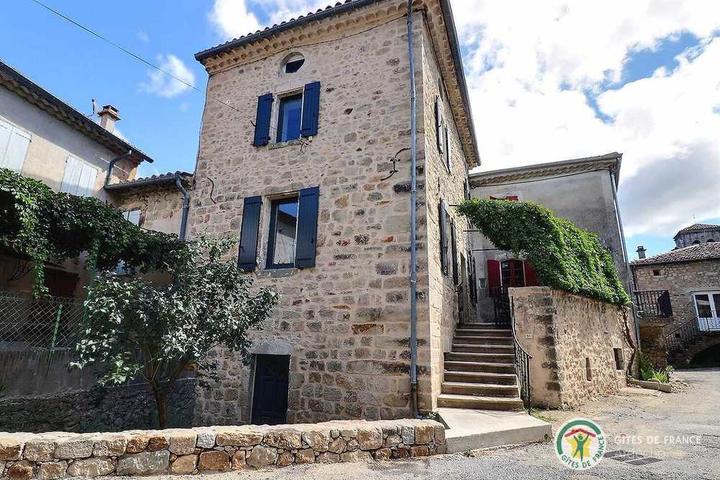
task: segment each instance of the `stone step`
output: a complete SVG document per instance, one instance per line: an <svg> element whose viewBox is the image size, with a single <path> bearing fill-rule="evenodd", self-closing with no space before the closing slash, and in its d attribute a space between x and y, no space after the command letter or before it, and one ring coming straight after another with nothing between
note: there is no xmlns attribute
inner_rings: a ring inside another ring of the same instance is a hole
<svg viewBox="0 0 720 480"><path fill-rule="evenodd" d="M455 337L478 336L508 337L512 338L512 331L507 329L496 329L480 328L474 329L459 328L455 330Z"/></svg>
<svg viewBox="0 0 720 480"><path fill-rule="evenodd" d="M489 336L460 336L462 337L454 336L454 343L471 344L478 344L509 345L513 345L513 337Z"/></svg>
<svg viewBox="0 0 720 480"><path fill-rule="evenodd" d="M518 411L523 409L523 404L521 398L512 398L490 397L468 395L448 394L443 393L437 397L438 407L488 410Z"/></svg>
<svg viewBox="0 0 720 480"><path fill-rule="evenodd" d="M473 344L453 343L452 348L452 352L484 353L510 353L514 354L514 347L512 344L508 345L493 345Z"/></svg>
<svg viewBox="0 0 720 480"><path fill-rule="evenodd" d="M471 450L489 448L508 445L517 445L537 442L550 441L552 434L551 425L520 411L486 411L473 409L439 408L437 412L447 426L446 437L448 453L459 453Z"/></svg>
<svg viewBox="0 0 720 480"><path fill-rule="evenodd" d="M519 390L517 385L505 385L478 383L456 382L446 381L442 383L442 393L494 397L519 397Z"/></svg>
<svg viewBox="0 0 720 480"><path fill-rule="evenodd" d="M478 362L489 363L514 363L515 359L514 353L498 353L492 352L488 353L466 352L449 352L445 354L445 361L452 361Z"/></svg>
<svg viewBox="0 0 720 480"><path fill-rule="evenodd" d="M517 387L517 377L514 373L510 374L504 373L482 372L452 371L444 371L444 380L448 382L474 383L483 384L511 385Z"/></svg>
<svg viewBox="0 0 720 480"><path fill-rule="evenodd" d="M452 361L444 361L445 371L467 371L476 372L499 373L507 373L511 374L515 373L515 367L514 363L500 363L478 362Z"/></svg>

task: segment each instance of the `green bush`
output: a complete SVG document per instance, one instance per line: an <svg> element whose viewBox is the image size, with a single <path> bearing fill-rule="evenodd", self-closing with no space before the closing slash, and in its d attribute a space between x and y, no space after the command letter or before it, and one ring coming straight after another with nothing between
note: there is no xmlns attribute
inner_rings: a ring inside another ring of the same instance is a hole
<svg viewBox="0 0 720 480"><path fill-rule="evenodd" d="M508 251L531 262L541 284L615 304L626 305L631 302L618 275L611 253L601 245L596 235L576 226L568 220L557 216L550 210L534 203L499 200L488 200L475 199L464 202L457 209L499 249Z"/></svg>
<svg viewBox="0 0 720 480"><path fill-rule="evenodd" d="M33 261L36 295L45 293L43 278L45 263L50 260L58 262L76 258L83 252L89 252L88 265L92 268L113 269L121 259L129 267L144 271L158 268L173 251L185 247L175 236L143 230L126 220L120 212L96 198L76 196L55 192L42 182L21 175L7 169L0 169L0 248Z"/></svg>
<svg viewBox="0 0 720 480"><path fill-rule="evenodd" d="M641 380L648 381L654 381L665 384L669 383L674 370L672 366L668 366L663 369L658 368L650 362L646 355L641 354L639 358L640 376Z"/></svg>

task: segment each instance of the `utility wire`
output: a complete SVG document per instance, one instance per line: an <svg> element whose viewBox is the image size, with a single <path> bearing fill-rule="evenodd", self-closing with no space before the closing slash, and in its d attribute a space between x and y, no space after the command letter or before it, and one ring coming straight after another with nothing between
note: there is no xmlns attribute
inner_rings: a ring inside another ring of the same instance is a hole
<svg viewBox="0 0 720 480"><path fill-rule="evenodd" d="M203 91L194 85L176 76L155 64L145 59L139 55L120 45L90 28L85 26L72 18L53 8L39 0L30 0L30 1L47 10L53 14L117 49L146 65L162 73L184 85L198 92L203 93ZM213 97L206 93L208 98L239 112L239 109L219 99Z"/></svg>

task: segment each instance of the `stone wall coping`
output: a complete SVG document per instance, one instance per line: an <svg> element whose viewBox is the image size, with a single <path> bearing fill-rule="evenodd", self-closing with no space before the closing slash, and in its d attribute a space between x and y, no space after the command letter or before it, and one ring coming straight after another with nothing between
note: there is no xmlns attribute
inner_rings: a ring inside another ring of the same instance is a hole
<svg viewBox="0 0 720 480"><path fill-rule="evenodd" d="M109 475L132 476L168 473L177 474L193 474L309 463L332 463L398 459L439 454L446 452L444 426L436 421L407 419L375 421L332 421L318 424L221 426L178 429L85 433L49 432L36 434L0 432L0 478L17 480L37 478L45 480L68 477L95 477Z"/></svg>

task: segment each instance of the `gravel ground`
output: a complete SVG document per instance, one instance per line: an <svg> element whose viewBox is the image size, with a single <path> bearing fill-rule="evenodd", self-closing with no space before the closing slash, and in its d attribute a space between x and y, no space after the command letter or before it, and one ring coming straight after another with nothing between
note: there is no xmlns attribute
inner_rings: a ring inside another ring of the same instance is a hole
<svg viewBox="0 0 720 480"><path fill-rule="evenodd" d="M632 465L606 458L594 469L580 473L571 471L559 463L550 444L539 444L519 447L441 456L421 460L383 463L298 466L272 470L240 472L193 477L217 480L281 480L286 479L341 480L360 479L364 480L387 479L504 479L720 479L720 369L678 372L677 376L688 383L689 387L682 392L655 396L618 396L603 398L589 403L576 411L549 411L538 413L556 428L569 418L582 417L593 419L600 424L609 440L608 451L622 450L659 459L656 463L640 466ZM164 476L158 478L178 480L189 477ZM692 442L679 445L683 435Z"/></svg>

